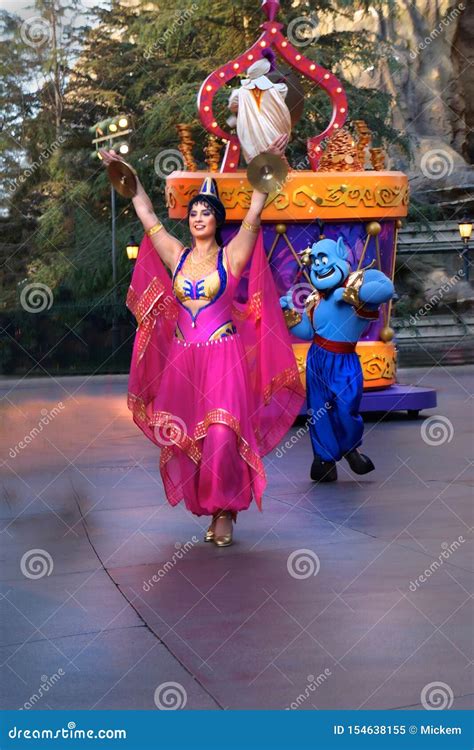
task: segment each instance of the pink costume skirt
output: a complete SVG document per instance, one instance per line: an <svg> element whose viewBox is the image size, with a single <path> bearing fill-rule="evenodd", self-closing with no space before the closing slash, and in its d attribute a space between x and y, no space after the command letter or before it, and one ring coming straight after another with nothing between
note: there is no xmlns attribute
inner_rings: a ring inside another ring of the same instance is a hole
<svg viewBox="0 0 474 750"><path fill-rule="evenodd" d="M250 417L254 409L244 349L239 334L233 334L217 340L203 343L189 343L174 339L170 349L168 363L161 382L160 391L153 404L155 439L162 445L160 468L167 496L171 504L177 504L183 497L188 509L197 515L212 514L223 508L236 512L249 508L253 495L259 507L266 482L264 470Z"/></svg>

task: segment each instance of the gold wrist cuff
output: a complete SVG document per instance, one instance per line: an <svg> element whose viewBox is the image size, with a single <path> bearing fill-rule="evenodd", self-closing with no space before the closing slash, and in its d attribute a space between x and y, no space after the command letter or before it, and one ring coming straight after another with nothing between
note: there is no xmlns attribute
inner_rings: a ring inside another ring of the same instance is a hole
<svg viewBox="0 0 474 750"><path fill-rule="evenodd" d="M242 222L242 227L247 230L254 233L258 233L260 230L260 224L256 225L249 222L244 219Z"/></svg>
<svg viewBox="0 0 474 750"><path fill-rule="evenodd" d="M157 223L153 225L150 229L146 230L145 232L148 237L151 237L162 229L163 229L163 227L162 223L158 221Z"/></svg>
<svg viewBox="0 0 474 750"><path fill-rule="evenodd" d="M286 324L289 329L295 326L302 321L302 315L293 309L286 309L282 312L284 312L284 316Z"/></svg>

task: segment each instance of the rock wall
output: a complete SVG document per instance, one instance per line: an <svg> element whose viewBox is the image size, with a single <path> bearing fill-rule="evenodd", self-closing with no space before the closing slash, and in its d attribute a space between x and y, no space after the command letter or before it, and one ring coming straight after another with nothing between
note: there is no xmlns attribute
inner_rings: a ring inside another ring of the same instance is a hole
<svg viewBox="0 0 474 750"><path fill-rule="evenodd" d="M393 124L398 130L409 135L413 153L410 160L394 145L389 146L390 167L406 170L412 179L412 190L431 202L462 208L472 205L473 199L471 195L474 184L474 51L474 1L449 2L449 0L397 0L395 12L390 12L382 3L376 8L372 6L367 14L357 9L352 17L341 17L336 21L323 16L318 19L320 33L335 30L368 30L379 42L382 50L395 58L397 67L394 71L383 57L376 69L345 69L346 76L365 86L384 90L395 96L397 102L393 109Z"/></svg>

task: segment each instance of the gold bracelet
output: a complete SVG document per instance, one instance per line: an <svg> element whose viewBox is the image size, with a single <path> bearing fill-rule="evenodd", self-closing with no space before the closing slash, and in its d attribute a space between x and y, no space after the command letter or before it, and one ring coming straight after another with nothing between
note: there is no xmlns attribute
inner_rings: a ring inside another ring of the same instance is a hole
<svg viewBox="0 0 474 750"><path fill-rule="evenodd" d="M251 224L251 223L244 219L242 222L242 227L247 230L254 233L258 233L260 230L260 224L258 225Z"/></svg>
<svg viewBox="0 0 474 750"><path fill-rule="evenodd" d="M163 227L162 223L158 221L157 223L153 225L150 229L146 230L145 233L148 237L151 237L162 229L163 229Z"/></svg>
<svg viewBox="0 0 474 750"><path fill-rule="evenodd" d="M289 329L299 324L302 320L302 315L293 309L285 309L283 312L286 324Z"/></svg>

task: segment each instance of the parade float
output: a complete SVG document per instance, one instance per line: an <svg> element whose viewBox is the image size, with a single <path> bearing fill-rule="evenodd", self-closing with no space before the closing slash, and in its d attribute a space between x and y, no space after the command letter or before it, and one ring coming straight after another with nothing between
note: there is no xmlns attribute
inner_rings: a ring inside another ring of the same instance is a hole
<svg viewBox="0 0 474 750"><path fill-rule="evenodd" d="M409 197L408 178L402 172L385 170L385 155L382 148L371 148L371 134L365 122L358 120L345 127L348 116L347 98L341 83L335 75L304 55L283 33L283 25L276 20L280 3L276 0L264 0L261 7L267 19L261 25L262 33L252 46L236 58L221 65L208 76L201 86L197 99L199 118L208 135L204 151L209 171L197 171L193 155L192 127L185 123L177 125L185 169L171 173L166 179L166 200L170 220L186 219L188 201L195 195L206 176L215 178L227 215L223 241L235 234L248 209L252 190L246 168L241 163L242 146L234 128L225 129L215 116L215 97L226 86L229 93L237 77L242 74L270 49L276 56L281 80L288 84L292 124L304 114L302 97L298 97L298 79L303 76L314 86L321 87L332 102L332 114L326 129L307 140L307 157L302 164L291 165L287 178L268 198L262 216L264 245L278 291L283 296L291 286L301 297L301 305L312 289L306 268L307 248L322 237L337 239L340 235L352 252L352 270L374 267L394 279L398 232L407 213ZM397 384L397 353L393 330L390 325L392 306L390 302L381 306L378 319L370 322L356 348L363 371L364 389L362 411L408 411L411 415L436 405L436 393L431 389ZM293 344L303 382L308 341ZM240 283L239 293L244 299L246 292L245 273Z"/></svg>

